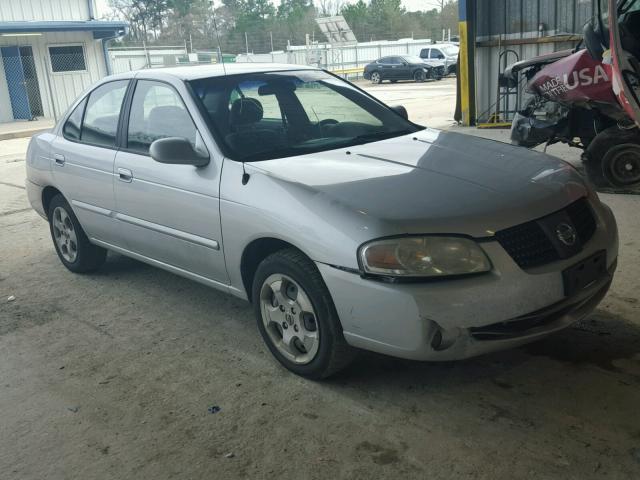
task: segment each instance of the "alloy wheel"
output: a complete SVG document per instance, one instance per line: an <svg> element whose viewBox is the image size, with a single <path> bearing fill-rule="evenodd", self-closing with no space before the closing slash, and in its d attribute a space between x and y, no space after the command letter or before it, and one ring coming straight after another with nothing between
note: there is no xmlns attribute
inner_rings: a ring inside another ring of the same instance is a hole
<svg viewBox="0 0 640 480"><path fill-rule="evenodd" d="M320 341L320 332L315 311L308 295L296 281L284 274L272 274L263 282L260 293L260 306L263 325L272 343L285 358L297 364L307 364L313 360L318 352Z"/></svg>
<svg viewBox="0 0 640 480"><path fill-rule="evenodd" d="M74 226L70 217L64 208L60 207L56 207L53 213L52 222L53 220L53 232L55 241L61 254L65 260L71 263L75 262L78 254L78 242Z"/></svg>
<svg viewBox="0 0 640 480"><path fill-rule="evenodd" d="M379 73L377 72L373 72L371 75L371 79L372 83L377 84L378 84L381 82L381 78Z"/></svg>

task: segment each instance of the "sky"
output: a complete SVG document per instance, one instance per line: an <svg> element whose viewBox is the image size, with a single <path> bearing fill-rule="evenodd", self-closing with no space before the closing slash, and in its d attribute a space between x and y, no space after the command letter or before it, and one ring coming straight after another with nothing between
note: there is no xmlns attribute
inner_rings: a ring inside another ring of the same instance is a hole
<svg viewBox="0 0 640 480"><path fill-rule="evenodd" d="M402 0L403 6L409 11L429 10L437 6L439 2L436 0ZM109 11L108 0L96 0L98 13L97 11L98 17L99 17ZM354 3L358 0L344 0L348 3ZM220 3L220 0L217 0L216 3ZM276 0L272 3L278 3Z"/></svg>

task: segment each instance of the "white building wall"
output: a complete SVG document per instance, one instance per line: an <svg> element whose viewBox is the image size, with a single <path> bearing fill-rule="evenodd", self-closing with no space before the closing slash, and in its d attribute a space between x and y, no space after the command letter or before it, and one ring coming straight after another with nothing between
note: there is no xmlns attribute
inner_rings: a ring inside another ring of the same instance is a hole
<svg viewBox="0 0 640 480"><path fill-rule="evenodd" d="M90 17L89 12L89 8L87 0L0 0L0 21L53 21L88 20Z"/></svg>
<svg viewBox="0 0 640 480"><path fill-rule="evenodd" d="M21 46L28 45L32 46L41 98L45 117L58 118L64 113L69 106L86 88L106 75L106 71L101 42L93 39L91 32L51 32L36 36L13 37L9 36L0 36L0 46ZM86 70L70 72L52 72L48 49L49 46L70 45L84 45ZM6 78L3 70L0 75L0 121L11 121L13 117L7 91ZM6 0L0 0L1 5Z"/></svg>

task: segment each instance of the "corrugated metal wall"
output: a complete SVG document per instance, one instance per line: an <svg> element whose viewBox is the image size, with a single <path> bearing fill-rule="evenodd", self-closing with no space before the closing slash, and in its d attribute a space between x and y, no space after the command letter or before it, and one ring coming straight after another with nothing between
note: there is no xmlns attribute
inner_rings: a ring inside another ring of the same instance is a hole
<svg viewBox="0 0 640 480"><path fill-rule="evenodd" d="M0 21L45 21L68 20L89 20L89 9L87 0L0 0Z"/></svg>
<svg viewBox="0 0 640 480"><path fill-rule="evenodd" d="M518 55L520 60L555 51L571 48L575 46L576 40L566 41L568 36L580 35L584 24L588 21L596 10L596 0L476 0L476 95L477 115L479 121L486 121L495 110L494 106L497 96L499 65L499 54L507 49L514 50ZM507 63L512 63L516 60L514 54L509 54Z"/></svg>
<svg viewBox="0 0 640 480"><path fill-rule="evenodd" d="M82 91L106 75L102 49L100 41L93 39L91 32L67 32L55 33L44 33L39 36L0 36L0 46L32 46L40 95L45 117L59 117ZM52 72L48 46L69 45L76 45L80 44L84 46L86 71L60 72ZM11 110L6 91L6 81L4 72L0 72L0 121L8 121L12 120ZM6 0L0 0L1 4Z"/></svg>

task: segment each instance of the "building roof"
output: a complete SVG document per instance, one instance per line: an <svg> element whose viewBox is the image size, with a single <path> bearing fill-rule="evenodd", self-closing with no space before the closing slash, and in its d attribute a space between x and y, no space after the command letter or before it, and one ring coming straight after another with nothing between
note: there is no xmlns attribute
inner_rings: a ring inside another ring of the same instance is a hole
<svg viewBox="0 0 640 480"><path fill-rule="evenodd" d="M128 23L117 21L108 21L89 20L85 21L14 21L0 22L0 34L20 34L31 33L54 32L85 31L91 31L96 39L121 36L125 34L128 27Z"/></svg>

